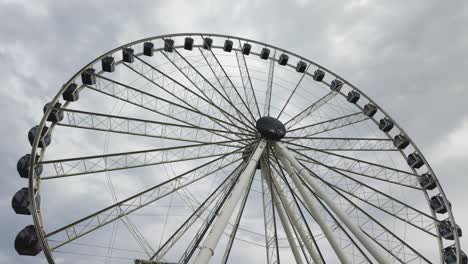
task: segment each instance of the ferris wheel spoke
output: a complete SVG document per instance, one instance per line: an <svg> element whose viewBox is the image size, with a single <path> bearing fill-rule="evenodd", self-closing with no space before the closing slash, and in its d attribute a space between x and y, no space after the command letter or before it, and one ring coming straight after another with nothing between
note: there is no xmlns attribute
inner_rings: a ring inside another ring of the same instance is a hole
<svg viewBox="0 0 468 264"><path fill-rule="evenodd" d="M434 222L440 222L436 218L409 205L367 184L357 180L340 171L334 169L322 163L319 164L332 171L334 176L342 176L340 177L327 177L331 182L327 182L332 185L337 189L371 206L384 212L393 217L413 226L414 227L426 233L435 237L434 231L435 227ZM309 168L306 164L302 163L302 166L311 171L312 175L316 178L320 177L323 179L324 175L318 175Z"/></svg>
<svg viewBox="0 0 468 264"><path fill-rule="evenodd" d="M146 70L142 67L141 71L136 70L127 64L124 65L134 72L138 74L156 86L160 88L177 99L184 104L198 112L202 112L196 107L202 102L207 103L207 106L215 108L217 110L216 115L218 119L212 119L216 122L220 118L220 114L225 116L229 120L233 119L237 121L247 129L252 129L243 122L228 113L219 106L220 102L215 103L210 97L206 96L206 90L201 90L194 82L195 87L205 96L201 96L170 76L159 70L149 63L139 57L135 56L143 65L150 68L152 74L145 74ZM186 73L172 60L162 51L160 52L185 76ZM197 98L197 102L191 102L194 100L189 100L189 93ZM211 117L215 114L213 113L206 114ZM182 99L179 95L184 95ZM176 50L173 52L179 54ZM185 60L187 59L181 57Z"/></svg>
<svg viewBox="0 0 468 264"><path fill-rule="evenodd" d="M395 147L394 147L392 139L386 138L357 138L335 137L295 137L294 140L298 145L302 145L308 147L326 151L400 151ZM302 148L302 149L298 147L297 150L306 150L309 148Z"/></svg>
<svg viewBox="0 0 468 264"><path fill-rule="evenodd" d="M168 139L177 141L181 141L197 143L208 143L217 138L215 133L224 134L234 134L236 135L251 136L248 134L239 133L201 127L197 127L179 124L134 118L91 112L69 109L61 109L65 114L66 118L58 122L57 125L66 127L86 129L132 135Z"/></svg>
<svg viewBox="0 0 468 264"><path fill-rule="evenodd" d="M233 143L233 141L221 141L223 142L201 143L190 145L162 148L152 149L137 151L116 153L55 160L49 160L38 162L44 167L44 176L41 177L41 180L53 179L110 171L128 169L167 163L203 159L213 157L217 157L238 152L243 148L236 146L221 146L218 144Z"/></svg>
<svg viewBox="0 0 468 264"><path fill-rule="evenodd" d="M102 76L96 75L99 76L96 87L86 85L87 88L132 104L137 106L170 118L183 123L194 126L198 126L203 122L215 124L231 132L233 131L225 126L237 127L235 125L223 120L216 119L206 114L196 111L192 109L175 103L168 100L148 93L131 86ZM209 122L214 120L218 122ZM112 85L105 85L110 83Z"/></svg>
<svg viewBox="0 0 468 264"><path fill-rule="evenodd" d="M265 100L264 107L263 116L270 116L270 109L272 92L273 84L274 72L274 68L276 60L276 50L275 48L272 59L270 57L269 68L267 83L267 86L265 96Z"/></svg>
<svg viewBox="0 0 468 264"><path fill-rule="evenodd" d="M222 109L222 102L227 103L236 110L238 110L232 104L232 102L228 99L212 84L184 57L176 50L172 51L174 52L169 53L161 52L167 60L171 62L177 69L203 96L210 106L216 108L220 114L225 116L226 118L235 120L244 126L244 129L252 130L253 131L252 127L245 123L245 120L241 120ZM199 85L199 81L201 84Z"/></svg>
<svg viewBox="0 0 468 264"><path fill-rule="evenodd" d="M421 188L416 186L417 184L410 185L405 183L390 179L385 179L381 177L375 177L377 176L371 174L361 173L347 169L339 168L341 167L331 166L329 164L329 167L335 170L340 171L344 173L351 173L347 175L354 175L358 176L365 177L389 183L394 184L413 189L417 190L421 190ZM313 164L315 167L316 165L321 166L318 162L313 161L310 159L304 159L298 158L299 161Z"/></svg>
<svg viewBox="0 0 468 264"><path fill-rule="evenodd" d="M228 154L203 164L161 183L129 197L72 223L45 234L46 239L61 236L65 238L51 248L54 250L102 227L136 211L161 199L176 192L181 189L202 179L211 176L222 174L224 170L234 165L242 159L233 159L232 154Z"/></svg>
<svg viewBox="0 0 468 264"><path fill-rule="evenodd" d="M300 198L296 192L289 183L287 179L286 174L281 166L279 160L274 153L274 161L272 167L275 171L278 176L284 184L282 188L279 183L279 181L275 187L277 189L283 189L282 193L284 198L282 202L283 206L288 205L292 213L291 217L297 227L297 231L301 237L303 244L305 244L308 250L309 254L312 259L307 262L314 263L326 263L316 241L303 212L298 202ZM290 198L286 198L286 194L289 194ZM308 210L309 214L311 212ZM297 217L293 216L297 215Z"/></svg>
<svg viewBox="0 0 468 264"><path fill-rule="evenodd" d="M259 118L261 115L254 89L253 88L252 82L244 54L239 50L235 50L236 55L237 63L240 73L240 75L244 92L245 100L250 109L256 109L256 112ZM239 49L243 48L242 47L240 40L239 41Z"/></svg>
<svg viewBox="0 0 468 264"><path fill-rule="evenodd" d="M236 179L233 175L239 168L242 164L241 162L238 167L233 170L213 192L201 203L185 221L166 241L149 259L152 260L160 261L168 252L201 216L221 195L226 193L230 186L234 183Z"/></svg>
<svg viewBox="0 0 468 264"><path fill-rule="evenodd" d="M233 105L231 101L227 98L203 75L184 57L175 49L172 53L161 52L167 60L171 62L174 67L176 67L179 72L203 95L206 100L222 114L226 116L228 120L232 119L235 120L241 124L246 128L251 130L253 129L249 120L241 120L227 112L220 107L223 103L227 103L238 113L239 110ZM249 121L249 124L244 123Z"/></svg>
<svg viewBox="0 0 468 264"><path fill-rule="evenodd" d="M267 181L265 178L270 176L268 160L264 156L261 161L261 177L263 213L265 232L265 246L266 250L267 262L269 264L279 263L280 259L279 252L278 239L277 224L275 210L275 205L273 201L273 192L270 192L271 186L271 181Z"/></svg>
<svg viewBox="0 0 468 264"><path fill-rule="evenodd" d="M288 131L287 137L284 138L287 140L296 137L308 137L312 136L337 129L347 127L347 126L362 122L371 119L365 115L361 112L354 113L331 119L323 121L313 124L293 129Z"/></svg>
<svg viewBox="0 0 468 264"><path fill-rule="evenodd" d="M374 232L378 232L378 234L373 234L372 240L379 240L375 237L381 236L385 240L390 241L390 238L396 239L401 246L396 246L392 244L384 245L380 241L380 246L385 246L387 252L388 250L392 251L394 255L399 255L403 254L403 259L406 259L406 255L410 253L404 253L410 251L414 254L411 253L411 258L415 255L419 257L423 261L427 263L432 263L425 257L413 247L406 242L400 237L393 232L384 224L379 221L374 217L367 212L369 211L361 207L349 197L345 195L346 192L330 183L322 178L320 177L316 179L318 179L325 185L329 187L335 194L334 198L338 197L342 199L351 205L351 210L347 210L349 216L356 219L366 219L360 221L360 226L361 230L365 230L364 227L369 227L368 230L370 230L374 233ZM313 194L313 190L306 183L305 187ZM306 166L303 167L311 174L313 174L312 170ZM381 230L374 230L376 229L373 224L377 225ZM404 247L404 250L400 251L399 248ZM367 233L366 233L367 237L372 234ZM353 197L353 194L348 196ZM405 263L409 263L406 260Z"/></svg>
<svg viewBox="0 0 468 264"><path fill-rule="evenodd" d="M223 90L227 98L231 101L239 115L243 116L247 120L253 125L256 120L251 110L244 100L236 87L213 51L210 49L198 49L200 50L205 61L209 66L211 70L216 78L220 86ZM250 119L244 115L244 112L250 116ZM235 105L239 105L240 110L236 108ZM239 111L242 109L244 111Z"/></svg>
<svg viewBox="0 0 468 264"><path fill-rule="evenodd" d="M369 177L378 180L382 180L407 186L413 188L419 188L419 182L418 180L420 176L412 172L407 171L359 159L339 154L318 149L316 149L293 143L287 143L295 147L291 148L295 153L315 164L318 164L318 160L312 158L315 153L323 154L330 157L333 157L335 161L333 165L326 165L341 171L347 171L359 176ZM304 150L299 150L296 148L302 149Z"/></svg>
<svg viewBox="0 0 468 264"><path fill-rule="evenodd" d="M289 104L292 98L296 92L306 75L307 75L308 71L309 68L311 64L309 64L305 70L304 72L299 79L290 95L289 94L288 98L283 106L280 111L277 117L277 119L281 119L280 118L286 108Z"/></svg>
<svg viewBox="0 0 468 264"><path fill-rule="evenodd" d="M339 92L337 91L332 91L322 97L293 117L285 123L283 124L288 128L286 129L290 129L293 127L297 124L301 122L324 105L335 97Z"/></svg>
<svg viewBox="0 0 468 264"><path fill-rule="evenodd" d="M127 215L120 219L124 224L129 232L134 238L140 246L145 253L149 256L154 252L154 250L151 246L148 241L145 237Z"/></svg>

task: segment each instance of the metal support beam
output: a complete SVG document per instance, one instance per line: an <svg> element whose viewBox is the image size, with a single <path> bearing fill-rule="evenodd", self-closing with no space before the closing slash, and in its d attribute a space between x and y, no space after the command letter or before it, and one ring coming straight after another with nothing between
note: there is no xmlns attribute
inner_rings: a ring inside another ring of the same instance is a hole
<svg viewBox="0 0 468 264"><path fill-rule="evenodd" d="M321 217L319 209L311 198L311 196L301 182L293 167L288 158L287 155L280 146L285 146L281 143L275 143L274 148L278 157L282 163L287 172L290 176L294 184L303 198L307 207L312 215L314 219L318 224L332 247L341 263L350 263L350 262L344 253L330 228L327 226L326 221Z"/></svg>
<svg viewBox="0 0 468 264"><path fill-rule="evenodd" d="M277 230L276 213L275 205L273 201L273 193L269 190L271 190L271 181L267 182L266 177L269 177L271 170L270 163L265 152L261 164L261 178L263 210L264 223L265 231L265 245L267 260L267 264L279 264L280 262Z"/></svg>
<svg viewBox="0 0 468 264"><path fill-rule="evenodd" d="M270 186L270 191L272 194L273 201L284 230L291 249L294 257L297 264L301 264L304 262L303 261L300 254L299 249L300 248L294 235L293 234L294 232L285 211L277 197L277 192L275 192L274 188L272 188L271 184L268 184L269 188Z"/></svg>
<svg viewBox="0 0 468 264"><path fill-rule="evenodd" d="M280 158L286 158L308 184L313 188L316 193L335 214L360 242L370 253L377 261L379 263L386 264L390 262L383 252L378 248L376 244L366 236L358 226L354 224L348 216L336 205L328 194L321 189L318 184L313 181L313 177L309 174L307 170L303 168L299 162L295 158L283 143L277 142L274 146L276 150L280 153ZM304 188L300 183L301 188L297 188L300 190ZM295 176L293 179L297 179ZM307 198L306 203L307 205Z"/></svg>
<svg viewBox="0 0 468 264"><path fill-rule="evenodd" d="M280 187L278 182L274 177L270 177L271 182L274 189L276 190L286 212L286 213L291 220L292 225L294 226L306 247L309 254L313 258L314 263L319 264L323 263L315 247L312 242L312 239L307 237L308 232L304 229L302 225L298 224L300 220L296 214L293 211L290 206L290 201L288 201L286 196Z"/></svg>
<svg viewBox="0 0 468 264"><path fill-rule="evenodd" d="M247 186L256 169L257 164L266 146L266 140L262 139L257 146L250 159L246 167L240 176L238 182L232 191L231 196L227 200L224 207L220 212L218 218L201 248L199 253L194 262L195 264L208 263L213 254L215 249L232 214L235 208Z"/></svg>

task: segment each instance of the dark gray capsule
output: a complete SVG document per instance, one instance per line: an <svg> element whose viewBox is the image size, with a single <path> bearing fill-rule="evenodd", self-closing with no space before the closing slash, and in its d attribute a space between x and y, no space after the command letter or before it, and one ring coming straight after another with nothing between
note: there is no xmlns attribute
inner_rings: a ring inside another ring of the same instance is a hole
<svg viewBox="0 0 468 264"><path fill-rule="evenodd" d="M71 102L77 101L79 99L79 95L78 88L77 84L73 83L66 88L62 95L63 99L63 100Z"/></svg>
<svg viewBox="0 0 468 264"><path fill-rule="evenodd" d="M149 56L150 57L154 55L154 44L151 42L145 42L143 45L143 53L145 56Z"/></svg>
<svg viewBox="0 0 468 264"><path fill-rule="evenodd" d="M247 43L244 43L242 49L242 53L245 55L249 55L251 50L251 44Z"/></svg>
<svg viewBox="0 0 468 264"><path fill-rule="evenodd" d="M58 102L54 104L50 113L47 118L47 121L55 123L62 121L64 117L64 114L62 110L61 112L61 108L62 104ZM52 103L48 103L44 106L43 111L45 114L51 106Z"/></svg>
<svg viewBox="0 0 468 264"><path fill-rule="evenodd" d="M307 67L307 64L303 61L299 61L296 66L296 71L300 73L304 73Z"/></svg>
<svg viewBox="0 0 468 264"><path fill-rule="evenodd" d="M22 255L35 256L40 253L42 249L41 248L38 236L37 235L36 230L34 225L29 225L19 232L15 240L14 246L19 255Z"/></svg>
<svg viewBox="0 0 468 264"><path fill-rule="evenodd" d="M287 65L287 64L289 57L287 54L281 54L278 60L278 63L283 66Z"/></svg>
<svg viewBox="0 0 468 264"><path fill-rule="evenodd" d="M122 60L127 63L133 63L134 61L134 50L131 48L126 48L122 49Z"/></svg>
<svg viewBox="0 0 468 264"><path fill-rule="evenodd" d="M106 72L114 72L115 70L115 62L113 57L111 56L105 56L101 61L102 66L102 70Z"/></svg>
<svg viewBox="0 0 468 264"><path fill-rule="evenodd" d="M233 47L233 41L229 40L225 40L224 46L223 49L225 52L231 52Z"/></svg>
<svg viewBox="0 0 468 264"><path fill-rule="evenodd" d="M95 69L91 68L87 68L89 69L84 70L81 74L82 83L85 85L94 85L96 82Z"/></svg>
<svg viewBox="0 0 468 264"><path fill-rule="evenodd" d="M190 37L186 37L184 41L184 49L187 50L191 50L193 49L194 39Z"/></svg>
<svg viewBox="0 0 468 264"><path fill-rule="evenodd" d="M174 40L172 39L165 39L164 42L164 51L167 52L173 52L174 48Z"/></svg>

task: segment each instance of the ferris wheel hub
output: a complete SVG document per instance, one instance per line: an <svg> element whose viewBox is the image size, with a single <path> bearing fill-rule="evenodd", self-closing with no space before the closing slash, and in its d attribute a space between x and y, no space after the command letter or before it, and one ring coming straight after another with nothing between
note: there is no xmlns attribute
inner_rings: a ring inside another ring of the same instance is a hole
<svg viewBox="0 0 468 264"><path fill-rule="evenodd" d="M286 129L283 123L278 120L278 119L268 116L264 116L257 120L256 124L256 128L261 135L265 138L269 140L278 140L282 139L285 135L286 133Z"/></svg>

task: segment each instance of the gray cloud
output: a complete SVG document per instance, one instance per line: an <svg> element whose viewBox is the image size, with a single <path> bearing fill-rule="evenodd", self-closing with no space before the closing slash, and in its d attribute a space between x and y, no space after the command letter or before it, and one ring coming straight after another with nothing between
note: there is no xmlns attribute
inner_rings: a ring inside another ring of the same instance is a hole
<svg viewBox="0 0 468 264"><path fill-rule="evenodd" d="M0 64L2 125L0 129L3 140L0 163L4 176L0 194L0 209L2 213L0 248L0 261L7 263L28 263L39 260L17 256L12 245L18 230L32 222L30 218L17 215L10 208L11 196L27 183L16 174L16 160L31 149L26 137L28 129L40 120L43 106L72 74L95 57L121 44L144 37L176 32L209 32L230 34L259 40L290 50L313 60L335 71L364 91L392 115L412 137L432 164L452 203L457 221L464 228L468 222L465 188L468 184L465 175L468 169L467 156L463 151L452 152L456 145L454 138L466 146L468 114L466 103L468 96L465 78L468 65L468 39L465 29L468 17L468 6L465 2L417 1L350 1L346 3L339 1L216 1L208 0L199 2L189 1L143 1L139 2L109 1L0 1ZM87 142L90 151L97 147L91 142ZM466 245L468 241L466 235L461 241ZM80 208L76 213L87 208Z"/></svg>

